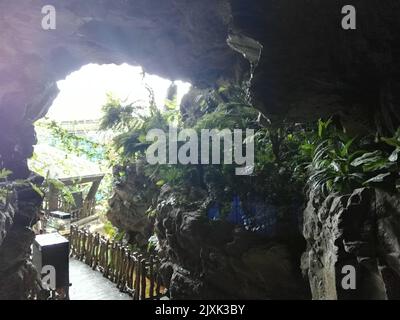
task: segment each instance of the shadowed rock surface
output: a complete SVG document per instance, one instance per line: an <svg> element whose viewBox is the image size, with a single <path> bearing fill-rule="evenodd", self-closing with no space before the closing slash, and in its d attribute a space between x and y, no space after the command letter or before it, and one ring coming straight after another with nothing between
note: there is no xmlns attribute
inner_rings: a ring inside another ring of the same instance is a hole
<svg viewBox="0 0 400 320"><path fill-rule="evenodd" d="M110 207L107 213L107 217L112 224L122 230L126 231L128 236L128 241L139 246L146 246L149 238L152 236L154 223L147 210L152 204L154 194L157 194L158 190L155 190L153 185L140 169L140 165L136 163L136 166L127 168L114 168L114 179L117 181L113 190L113 194L109 202ZM120 178L120 172L125 174Z"/></svg>
<svg viewBox="0 0 400 320"><path fill-rule="evenodd" d="M32 189L29 185L16 185L12 184L8 186L9 194L4 207L0 207L0 300L7 299L16 299L27 298L29 293L35 286L35 282L38 276L36 271L32 264L28 260L32 251L30 247L34 239L34 232L29 228L36 223L37 209L41 203L42 199L37 192ZM41 183L41 179L35 181L36 178L31 178L31 182Z"/></svg>
<svg viewBox="0 0 400 320"><path fill-rule="evenodd" d="M192 189L187 197L187 204L180 203L175 195L164 188L160 196L156 227L161 250L163 257L163 266L164 280L170 289L171 299L309 299L309 289L300 272L298 265L301 254L304 250L304 241L299 234L294 233L272 238L245 231L225 221L220 220L212 221L207 218L205 209L209 203L209 199L202 197L201 190Z"/></svg>
<svg viewBox="0 0 400 320"><path fill-rule="evenodd" d="M400 198L398 194L392 194L386 191L371 189L357 189L349 196L340 196L331 195L322 202L317 195L312 194L304 214L304 235L308 243L308 247L302 258L303 269L308 275L314 299L399 299L400 273L399 263L400 253L400 247L399 243L400 235L399 221L400 217ZM347 265L353 266L356 271L356 290L344 290L342 286L342 279L347 273L342 273L342 268Z"/></svg>

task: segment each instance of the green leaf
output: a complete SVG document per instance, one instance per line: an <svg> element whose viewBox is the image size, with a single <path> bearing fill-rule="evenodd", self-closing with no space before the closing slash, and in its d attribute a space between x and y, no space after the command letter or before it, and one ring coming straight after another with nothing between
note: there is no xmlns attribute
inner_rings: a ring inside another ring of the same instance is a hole
<svg viewBox="0 0 400 320"><path fill-rule="evenodd" d="M6 169L2 169L0 172L0 179L4 179L8 177L8 176L12 174L12 171Z"/></svg>
<svg viewBox="0 0 400 320"><path fill-rule="evenodd" d="M398 154L400 153L400 149L397 149L393 151L393 152L389 157L389 161L394 162L396 162L398 159Z"/></svg>
<svg viewBox="0 0 400 320"><path fill-rule="evenodd" d="M326 121L321 120L323 119L319 119L318 124L318 135L321 139L324 136L328 128L332 122L332 119L329 119Z"/></svg>
<svg viewBox="0 0 400 320"><path fill-rule="evenodd" d="M222 93L228 90L228 88L224 86L222 86L218 89L218 93Z"/></svg>
<svg viewBox="0 0 400 320"><path fill-rule="evenodd" d="M331 165L336 172L339 172L340 171L340 167L339 164L334 161L331 163Z"/></svg>
<svg viewBox="0 0 400 320"><path fill-rule="evenodd" d="M395 147L400 148L400 140L396 138L381 138L381 140L385 142L387 144Z"/></svg>
<svg viewBox="0 0 400 320"><path fill-rule="evenodd" d="M348 156L349 150L351 146L354 142L356 139L356 137L353 137L355 138L349 140L343 147L340 153L342 157L345 157L347 154Z"/></svg>
<svg viewBox="0 0 400 320"><path fill-rule="evenodd" d="M352 161L351 164L352 166L357 167L361 165L366 165L364 164L372 163L378 161L382 159L380 151L373 151L375 152L366 153Z"/></svg>
<svg viewBox="0 0 400 320"><path fill-rule="evenodd" d="M364 182L363 185L367 185L371 183L380 183L384 181L386 177L390 176L392 174L390 173L382 173L384 174L380 174Z"/></svg>
<svg viewBox="0 0 400 320"><path fill-rule="evenodd" d="M44 197L44 192L36 185L32 183L30 183L30 185L34 191L40 195L42 197Z"/></svg>

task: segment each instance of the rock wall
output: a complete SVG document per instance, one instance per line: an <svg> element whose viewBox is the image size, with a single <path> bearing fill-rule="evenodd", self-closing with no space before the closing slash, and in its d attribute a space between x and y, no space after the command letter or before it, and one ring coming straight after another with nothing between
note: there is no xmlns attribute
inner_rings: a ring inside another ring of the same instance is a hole
<svg viewBox="0 0 400 320"><path fill-rule="evenodd" d="M31 244L34 238L34 234L30 227L36 222L37 212L42 200L38 193L32 189L29 185L13 185L8 187L9 193L5 204L0 207L0 300L9 299L26 299L31 290L35 288L36 282L38 275L34 267L28 260L31 253ZM30 182L40 183L42 178L30 178Z"/></svg>
<svg viewBox="0 0 400 320"><path fill-rule="evenodd" d="M330 0L326 1L310 0L249 1L231 0L231 4L234 28L260 42L264 48L261 59L257 67L252 84L252 92L259 108L272 120L291 119L295 121L338 115L348 131L359 132L369 132L377 127L384 131L395 128L399 125L400 95L399 97L400 35L397 31L400 27L400 3L395 0L382 1L376 0ZM341 26L342 8L346 5L352 5L356 8L357 30L344 31Z"/></svg>
<svg viewBox="0 0 400 320"><path fill-rule="evenodd" d="M207 218L206 209L210 202L205 193L193 187L185 197L185 203L180 202L174 193L164 188L160 196L156 227L157 235L160 242L160 249L164 257L162 266L165 282L170 289L171 298L176 299L306 299L310 298L308 286L301 274L299 266L300 256L306 246L300 234L288 234L283 237L271 238L246 231L223 220L212 221Z"/></svg>
<svg viewBox="0 0 400 320"><path fill-rule="evenodd" d="M349 196L340 196L332 195L322 201L317 195L312 194L304 214L304 236L307 241L307 249L302 258L302 269L308 275L313 299L399 299L400 281L400 194L382 190L370 189L357 189ZM356 288L345 290L342 284L343 279L348 273L342 268L349 265L355 268L356 276Z"/></svg>
<svg viewBox="0 0 400 320"><path fill-rule="evenodd" d="M121 230L126 231L128 237L128 241L140 246L147 246L148 240L153 234L154 224L154 220L147 210L153 205L154 198L160 191L155 189L154 184L150 182L141 169L140 162L136 164L129 167L122 168L118 167L114 168L114 183L113 194L109 202L109 208L107 215L110 222Z"/></svg>

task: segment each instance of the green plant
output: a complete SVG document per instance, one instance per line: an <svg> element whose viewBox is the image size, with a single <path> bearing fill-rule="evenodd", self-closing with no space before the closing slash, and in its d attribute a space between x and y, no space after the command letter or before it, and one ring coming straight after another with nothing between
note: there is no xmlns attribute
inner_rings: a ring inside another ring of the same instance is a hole
<svg viewBox="0 0 400 320"><path fill-rule="evenodd" d="M391 162L398 162L400 158L399 159L400 149L400 127L396 132L394 136L390 138L384 138L386 137L381 138L382 141L386 143L386 144L395 148L391 154L390 155L388 159Z"/></svg>
<svg viewBox="0 0 400 320"><path fill-rule="evenodd" d="M106 221L103 228L105 233L109 239L114 239L118 231L117 230L111 223L110 221Z"/></svg>
<svg viewBox="0 0 400 320"><path fill-rule="evenodd" d="M147 251L150 253L152 253L157 250L157 249L159 246L159 242L157 237L155 234L151 236L148 241Z"/></svg>
<svg viewBox="0 0 400 320"><path fill-rule="evenodd" d="M85 124L80 127L79 131L75 131L74 127L67 126L45 119L37 122L35 125L38 135L40 148L34 152L33 156L29 161L29 165L32 170L45 178L43 186L34 186L38 192L45 195L51 187L57 190L64 205L68 206L74 206L73 192L88 192L90 185L78 185L79 181L74 185L66 187L56 178L60 176L74 176L81 175L81 172L103 172L105 175L100 184L96 197L98 201L98 207L101 212L105 212L108 206L107 201L111 193L112 185L110 168L113 163L118 162L118 159L113 151L107 144L107 139L99 135L98 137L87 134ZM89 128L93 128L93 124L89 124Z"/></svg>
<svg viewBox="0 0 400 320"><path fill-rule="evenodd" d="M5 169L1 169L0 172L0 205L3 206L6 204L9 191L9 187L7 185L7 181L8 177L13 173L9 170Z"/></svg>
<svg viewBox="0 0 400 320"><path fill-rule="evenodd" d="M166 99L163 110L156 105L153 92L150 88L148 88L149 96L148 106L136 104L125 105L119 100L109 96L109 100L103 108L104 115L102 119L100 128L103 130L113 130L116 134L113 140L113 149L119 159L118 163L122 165L128 165L139 160L144 158L146 149L152 144L146 140L146 135L152 129L160 129L167 133L170 126L178 128L182 127L181 117L179 108L175 95L169 96L170 99ZM156 186L160 187L166 183L173 185L179 185L184 179L187 169L179 165L152 165L146 164L144 167L144 172ZM122 180L124 173L119 173Z"/></svg>
<svg viewBox="0 0 400 320"><path fill-rule="evenodd" d="M146 133L152 129L160 129L168 132L169 125L174 125L179 126L180 116L178 106L172 101L167 101L164 112L158 108L154 100L154 95L151 89L148 88L149 92L149 103L147 107L142 105L134 104L124 105L121 101L109 96L109 100L103 108L103 115L100 126L100 130L112 130L117 133L113 140L114 150L120 155L122 163L129 163L143 156L145 152L151 143L146 141Z"/></svg>
<svg viewBox="0 0 400 320"><path fill-rule="evenodd" d="M42 129L47 131L47 133L51 138L50 144L59 149L67 152L68 153L72 153L78 156L83 156L90 160L97 161L103 159L104 155L104 150L105 146L100 143L94 141L82 135L80 135L70 132L66 129L59 125L57 122L46 119L39 121L35 124L37 128Z"/></svg>
<svg viewBox="0 0 400 320"><path fill-rule="evenodd" d="M22 179L10 180L9 177L12 173L12 171L5 169L1 169L0 172L0 206L4 207L6 205L9 194L18 187L23 187L30 186L34 191L38 193L39 196L43 197L44 193L43 194L42 186L38 186L29 179Z"/></svg>
<svg viewBox="0 0 400 320"><path fill-rule="evenodd" d="M332 192L349 193L356 188L369 185L381 184L381 187L392 187L393 177L398 173L397 159L397 138L383 139L385 142L396 146L396 150L390 155L385 151L382 145L373 144L372 139L365 137L362 139L355 137L350 137L332 126L330 120L325 122L320 120L318 126L318 130L312 142L306 143L302 148L311 154L311 160L307 167L309 176L308 182L311 189L319 191L325 196Z"/></svg>

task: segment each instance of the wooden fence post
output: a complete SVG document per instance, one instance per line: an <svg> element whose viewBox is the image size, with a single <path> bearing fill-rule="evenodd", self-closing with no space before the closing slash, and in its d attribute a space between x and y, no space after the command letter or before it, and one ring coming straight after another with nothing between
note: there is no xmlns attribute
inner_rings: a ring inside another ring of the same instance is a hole
<svg viewBox="0 0 400 320"><path fill-rule="evenodd" d="M140 277L141 273L140 262L141 257L140 256L136 256L136 267L135 282L134 299L135 300L139 300L140 288Z"/></svg>
<svg viewBox="0 0 400 320"><path fill-rule="evenodd" d="M131 249L118 242L111 241L105 238L98 233L92 233L85 229L79 229L79 227L71 225L70 241L71 245L70 254L91 267L95 270L102 272L103 276L115 283L122 292L127 292L132 295L134 300L157 299L161 296L161 292L160 261L157 257L153 255L141 254L137 252L132 252ZM147 281L149 281L149 293L147 293Z"/></svg>
<svg viewBox="0 0 400 320"><path fill-rule="evenodd" d="M150 263L149 270L149 274L150 286L149 291L150 289L150 294L149 298L152 299L154 298L154 286L155 282L154 275L154 259L153 255L150 256L149 265Z"/></svg>
<svg viewBox="0 0 400 320"><path fill-rule="evenodd" d="M141 273L141 300L145 300L146 298L146 287L147 283L146 270L146 261L147 260L143 259L141 261L142 272Z"/></svg>

